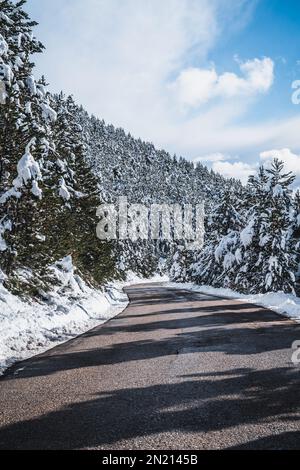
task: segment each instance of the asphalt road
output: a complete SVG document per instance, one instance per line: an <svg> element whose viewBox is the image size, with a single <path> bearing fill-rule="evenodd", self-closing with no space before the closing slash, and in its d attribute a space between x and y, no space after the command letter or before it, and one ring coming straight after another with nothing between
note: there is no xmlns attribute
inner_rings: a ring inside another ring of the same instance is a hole
<svg viewBox="0 0 300 470"><path fill-rule="evenodd" d="M13 367L0 381L0 449L181 449L300 449L300 366L294 366L291 361L291 345L294 340L300 340L300 325L262 308L244 303L212 297L152 284L135 286L126 289L131 301L127 309L116 318L69 342Z"/></svg>

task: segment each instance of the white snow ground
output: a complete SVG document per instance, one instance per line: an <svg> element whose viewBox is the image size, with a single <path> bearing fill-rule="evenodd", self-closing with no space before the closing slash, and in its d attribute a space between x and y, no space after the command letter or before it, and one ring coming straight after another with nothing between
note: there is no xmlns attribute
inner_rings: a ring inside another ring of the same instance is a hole
<svg viewBox="0 0 300 470"><path fill-rule="evenodd" d="M268 308L278 313L300 322L300 298L294 295L278 292L265 294L247 295L241 294L230 289L219 288L203 285L196 285L192 283L168 283L169 287L181 288L201 293L223 297L231 298L242 302L246 301L254 304Z"/></svg>
<svg viewBox="0 0 300 470"><path fill-rule="evenodd" d="M4 288L0 273L0 375L12 364L40 353L87 331L92 328L105 322L123 311L128 303L128 297L121 289L127 285L144 282L146 281L131 275L126 282L109 284L103 291L92 289L74 272L71 257L67 257L52 267L53 274L60 282L47 297L46 301L42 303L34 301L30 302L22 300ZM163 278L157 277L149 280L153 282L167 280ZM30 276L30 273L22 273L26 277Z"/></svg>

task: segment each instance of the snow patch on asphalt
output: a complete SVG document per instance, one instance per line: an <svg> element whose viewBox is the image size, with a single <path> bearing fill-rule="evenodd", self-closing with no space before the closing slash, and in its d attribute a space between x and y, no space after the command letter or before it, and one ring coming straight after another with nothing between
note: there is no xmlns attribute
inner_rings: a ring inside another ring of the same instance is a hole
<svg viewBox="0 0 300 470"><path fill-rule="evenodd" d="M241 294L230 289L220 288L216 288L205 285L198 285L191 283L168 283L167 287L180 288L191 291L215 296L231 298L242 302L246 301L253 304L265 307L294 320L300 322L300 298L294 295L281 292L277 292L264 294L248 295Z"/></svg>

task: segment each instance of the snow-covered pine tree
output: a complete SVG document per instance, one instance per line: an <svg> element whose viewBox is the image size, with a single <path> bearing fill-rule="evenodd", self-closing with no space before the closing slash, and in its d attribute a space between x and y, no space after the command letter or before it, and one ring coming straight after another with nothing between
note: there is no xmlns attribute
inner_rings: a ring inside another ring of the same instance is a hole
<svg viewBox="0 0 300 470"><path fill-rule="evenodd" d="M294 237L298 239L300 239L300 190L298 189L294 195L293 206L294 213L293 214L293 221Z"/></svg>
<svg viewBox="0 0 300 470"><path fill-rule="evenodd" d="M0 78L4 86L4 94L0 110L1 131L0 136L1 178L0 195L0 230L1 268L8 275L15 273L17 268L26 265L31 265L31 257L35 252L36 234L33 229L42 195L46 162L54 148L50 132L51 123L55 118L55 113L49 105L49 95L46 90L43 82L37 82L33 76L33 64L31 60L32 54L41 52L44 46L32 35L32 28L36 23L32 22L22 8L24 1L15 3L9 0L0 0Z"/></svg>
<svg viewBox="0 0 300 470"><path fill-rule="evenodd" d="M175 282L191 282L191 269L196 259L196 252L193 250L188 250L185 245L181 245L179 244L176 249L175 253L172 258L170 265L169 272L170 279Z"/></svg>
<svg viewBox="0 0 300 470"><path fill-rule="evenodd" d="M50 95L44 78L37 81L33 75L34 65L31 58L34 53L42 52L43 46L33 36L32 29L36 23L32 22L22 8L24 1L15 3L9 0L0 1L0 73L4 86L4 94L0 108L0 156L1 160L0 171L1 184L0 189L0 247L1 253L0 268L7 276L6 284L17 291L24 290L23 278L30 276L29 284L32 294L38 293L39 287L45 287L44 281L48 276L48 266L71 253L86 277L98 283L112 276L114 262L108 243L100 247L101 243L96 237L96 209L99 203L97 182L86 162L85 136L78 121L80 117L80 111L71 98L67 99L61 98L61 103ZM56 105L60 114L57 121ZM28 272L24 277L24 269Z"/></svg>
<svg viewBox="0 0 300 470"><path fill-rule="evenodd" d="M239 254L236 250L237 239L239 230L242 224L243 218L241 209L243 193L239 191L234 191L232 187L229 189L225 188L223 192L219 197L221 201L212 212L208 214L206 222L206 239L204 247L198 256L197 259L191 268L191 278L197 283L202 284L206 284L218 287L226 287L230 284L231 271L238 260Z"/></svg>
<svg viewBox="0 0 300 470"><path fill-rule="evenodd" d="M296 262L298 267L297 270L296 274L297 286L297 292L299 291L300 273L300 190L297 190L294 196L293 205L293 219L292 228L294 241L295 245L296 255Z"/></svg>
<svg viewBox="0 0 300 470"><path fill-rule="evenodd" d="M65 203L65 210L61 212L61 216L56 227L57 233L52 238L53 248L58 259L72 253L72 258L75 265L83 275L87 279L92 283L100 284L117 276L115 269L116 261L116 256L113 255L112 244L99 240L96 235L96 228L98 221L96 214L97 209L101 202L99 186L96 177L92 172L87 162L89 149L86 136L80 122L80 109L75 103L71 96L65 98L62 93L53 98L53 107L58 115L53 130L53 135L56 145L56 150L59 156L57 163L60 167L61 173L59 193Z"/></svg>
<svg viewBox="0 0 300 470"><path fill-rule="evenodd" d="M241 255L240 268L235 279L233 287L240 291L248 293L263 293L275 291L294 292L296 266L295 257L295 245L291 229L292 192L291 187L294 177L289 173L284 173L284 164L276 158L269 169L261 167L258 175L250 178L248 187L250 192L249 200L253 200L253 205L250 209L247 216L248 223L240 233L240 251Z"/></svg>

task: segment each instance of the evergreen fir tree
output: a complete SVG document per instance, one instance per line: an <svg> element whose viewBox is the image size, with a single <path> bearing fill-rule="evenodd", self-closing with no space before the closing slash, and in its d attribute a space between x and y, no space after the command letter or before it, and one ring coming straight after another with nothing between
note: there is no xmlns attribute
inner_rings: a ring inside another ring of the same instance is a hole
<svg viewBox="0 0 300 470"><path fill-rule="evenodd" d="M116 276L115 267L116 259L112 252L112 244L99 240L96 235L96 228L98 221L96 214L97 209L101 202L99 186L96 177L91 170L87 162L87 154L89 150L87 140L79 120L79 109L72 97L65 97L61 94L55 98L53 106L57 113L57 118L53 133L56 144L56 149L60 157L59 162L63 176L61 177L59 194L65 201L65 210L60 213L64 216L59 221L56 237L59 241L59 258L71 254L75 265L83 275L87 279L92 283L100 284ZM66 226L68 230L60 230Z"/></svg>
<svg viewBox="0 0 300 470"><path fill-rule="evenodd" d="M0 107L1 132L0 137L1 177L0 197L1 269L9 275L16 272L17 267L24 265L25 258L29 266L31 254L35 249L35 234L31 229L37 214L43 191L43 177L46 171L47 161L54 147L51 138L50 124L55 118L55 114L49 105L49 96L42 82L36 82L32 74L34 65L31 61L32 54L41 52L43 47L32 34L32 29L36 23L32 22L22 8L24 1L20 1L15 4L9 0L2 0L0 4L1 15L0 20L0 39L1 47L0 72L5 87L4 102Z"/></svg>
<svg viewBox="0 0 300 470"><path fill-rule="evenodd" d="M297 190L294 196L293 205L293 211L292 226L291 226L293 241L295 245L296 257L297 270L296 271L296 279L297 283L296 287L297 293L299 292L300 272L300 191L298 190Z"/></svg>
<svg viewBox="0 0 300 470"><path fill-rule="evenodd" d="M237 289L249 293L263 293L275 291L294 292L296 267L295 258L295 248L291 228L292 193L291 185L295 178L289 173L285 175L283 163L275 159L269 169L260 168L258 176L250 178L249 189L252 193L254 204L248 214L248 224L240 233L240 246L242 261L234 283Z"/></svg>
<svg viewBox="0 0 300 470"><path fill-rule="evenodd" d="M221 201L207 217L206 226L206 239L204 247L198 258L191 268L191 277L196 283L206 284L218 287L223 287L229 285L229 274L239 255L236 251L236 245L237 235L242 223L243 218L240 211L241 205L241 195L231 189L226 189L221 196Z"/></svg>

